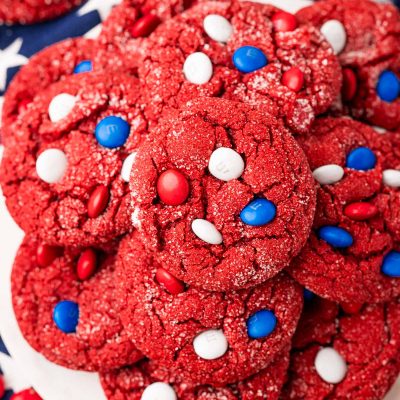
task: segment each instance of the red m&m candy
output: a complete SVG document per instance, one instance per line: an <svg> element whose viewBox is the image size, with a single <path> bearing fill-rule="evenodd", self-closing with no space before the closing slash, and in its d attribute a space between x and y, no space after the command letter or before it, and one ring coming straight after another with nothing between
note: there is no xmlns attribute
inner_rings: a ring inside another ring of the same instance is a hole
<svg viewBox="0 0 400 400"><path fill-rule="evenodd" d="M130 30L131 35L133 38L146 37L150 35L156 28L160 23L160 19L154 14L150 13L146 15L145 15L141 18L137 20Z"/></svg>
<svg viewBox="0 0 400 400"><path fill-rule="evenodd" d="M77 263L77 274L80 280L85 280L90 278L94 273L96 269L97 265L97 256L94 250L92 249L86 249L81 255Z"/></svg>
<svg viewBox="0 0 400 400"><path fill-rule="evenodd" d="M157 269L156 274L156 278L157 282L161 285L170 293L175 295L184 292L185 288L184 284L183 282L179 280L167 271L161 267Z"/></svg>
<svg viewBox="0 0 400 400"><path fill-rule="evenodd" d="M276 31L282 32L286 32L295 30L297 27L297 22L296 17L292 14L282 11L275 13L272 18L272 22Z"/></svg>
<svg viewBox="0 0 400 400"><path fill-rule="evenodd" d="M369 219L373 217L377 214L378 210L376 206L372 204L365 202L357 202L355 203L349 204L344 210L344 214L348 217L352 219L352 220L361 221Z"/></svg>
<svg viewBox="0 0 400 400"><path fill-rule="evenodd" d="M292 68L285 72L282 77L282 84L284 85L293 91L296 92L300 91L302 89L304 82L304 75L302 71L297 67L292 67Z"/></svg>
<svg viewBox="0 0 400 400"><path fill-rule="evenodd" d="M344 68L342 72L343 74L342 96L344 101L349 101L353 99L356 94L357 88L357 79L356 75L352 69L348 68Z"/></svg>
<svg viewBox="0 0 400 400"><path fill-rule="evenodd" d="M161 174L158 179L157 184L157 191L161 201L168 205L179 205L185 202L188 197L189 193L189 185L188 181L184 175L180 172L176 170L170 169Z"/></svg>
<svg viewBox="0 0 400 400"><path fill-rule="evenodd" d="M88 212L88 216L91 218L95 218L99 216L106 208L108 204L110 198L110 194L108 188L103 185L99 185L92 193L89 199L87 206Z"/></svg>
<svg viewBox="0 0 400 400"><path fill-rule="evenodd" d="M5 392L5 386L4 381L2 375L0 375L0 398L2 398L4 396Z"/></svg>
<svg viewBox="0 0 400 400"><path fill-rule="evenodd" d="M13 395L10 400L42 400L40 396L31 388L32 389L27 389Z"/></svg>
<svg viewBox="0 0 400 400"><path fill-rule="evenodd" d="M50 265L54 260L62 255L62 250L60 247L45 245L47 244L41 244L37 247L36 256L37 262L40 267L46 267Z"/></svg>
<svg viewBox="0 0 400 400"><path fill-rule="evenodd" d="M359 312L363 306L363 304L361 303L343 303L342 302L341 307L347 314L355 314Z"/></svg>

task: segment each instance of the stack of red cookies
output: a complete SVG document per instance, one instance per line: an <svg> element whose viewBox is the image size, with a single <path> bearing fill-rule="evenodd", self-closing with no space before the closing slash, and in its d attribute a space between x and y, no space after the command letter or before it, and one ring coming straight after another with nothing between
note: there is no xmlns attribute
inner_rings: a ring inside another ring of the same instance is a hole
<svg viewBox="0 0 400 400"><path fill-rule="evenodd" d="M400 15L395 7L366 0L321 0L293 15L269 5L238 1L123 0L104 24L98 40L80 38L61 42L35 55L14 79L5 97L2 132L5 147L0 177L10 214L27 234L13 266L12 281L14 311L26 340L49 360L69 368L100 372L106 397L115 400L141 400L383 399L400 371L400 158Z"/></svg>

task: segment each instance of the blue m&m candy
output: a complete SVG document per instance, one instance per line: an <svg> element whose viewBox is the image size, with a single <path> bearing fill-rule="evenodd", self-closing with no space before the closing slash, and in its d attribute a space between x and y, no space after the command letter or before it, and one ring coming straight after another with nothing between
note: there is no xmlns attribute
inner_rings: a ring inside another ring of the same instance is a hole
<svg viewBox="0 0 400 400"><path fill-rule="evenodd" d="M400 95L400 79L396 75L396 74L391 71L385 70L387 71L383 71L379 77L376 89L378 97L382 100L388 102L392 102L396 100Z"/></svg>
<svg viewBox="0 0 400 400"><path fill-rule="evenodd" d="M358 147L350 152L347 157L346 163L346 167L353 169L358 170L366 171L374 168L376 164L376 157L372 150L366 147Z"/></svg>
<svg viewBox="0 0 400 400"><path fill-rule="evenodd" d="M304 287L303 294L304 300L308 302L309 301L311 301L315 296L315 294L309 290L305 288Z"/></svg>
<svg viewBox="0 0 400 400"><path fill-rule="evenodd" d="M269 335L273 332L275 328L277 323L277 319L275 315L272 311L268 310L260 310L248 318L247 323L247 328L248 336L253 339L258 339L263 338Z"/></svg>
<svg viewBox="0 0 400 400"><path fill-rule="evenodd" d="M79 308L78 304L72 301L62 301L57 304L54 309L53 314L53 319L56 325L62 332L67 333L72 333L76 332L76 328L78 324L79 318Z"/></svg>
<svg viewBox="0 0 400 400"><path fill-rule="evenodd" d="M92 62L89 60L85 60L76 65L74 72L76 74L80 73L91 72L93 69Z"/></svg>
<svg viewBox="0 0 400 400"><path fill-rule="evenodd" d="M391 251L384 257L383 262L381 267L381 271L384 275L395 278L400 278L400 252L395 251Z"/></svg>
<svg viewBox="0 0 400 400"><path fill-rule="evenodd" d="M267 224L275 218L276 214L276 207L274 203L268 200L263 198L259 198L252 201L245 207L243 209L240 214L240 218L245 224L253 226L262 226Z"/></svg>
<svg viewBox="0 0 400 400"><path fill-rule="evenodd" d="M233 56L233 62L235 66L240 72L247 73L253 72L266 66L268 62L266 55L259 48L252 46L243 46L236 50Z"/></svg>
<svg viewBox="0 0 400 400"><path fill-rule="evenodd" d="M130 125L123 119L119 117L113 116L109 116L100 121L96 127L95 136L99 144L107 148L115 148L123 146L128 138L130 131Z"/></svg>
<svg viewBox="0 0 400 400"><path fill-rule="evenodd" d="M319 238L323 240L335 248L347 248L353 244L353 238L350 233L349 233L344 229L339 227L333 226L324 226L319 230L318 235L319 233Z"/></svg>

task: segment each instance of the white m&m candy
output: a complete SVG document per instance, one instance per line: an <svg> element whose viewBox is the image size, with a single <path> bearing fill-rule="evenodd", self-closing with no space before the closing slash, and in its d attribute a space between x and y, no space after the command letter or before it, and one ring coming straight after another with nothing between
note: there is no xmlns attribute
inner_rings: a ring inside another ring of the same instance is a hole
<svg viewBox="0 0 400 400"><path fill-rule="evenodd" d="M224 17L220 15L216 14L211 14L204 18L203 25L204 29L210 38L216 41L224 43L228 42L233 32L232 24Z"/></svg>
<svg viewBox="0 0 400 400"><path fill-rule="evenodd" d="M318 353L315 359L314 365L318 374L325 382L329 383L336 384L340 382L345 378L347 371L347 365L345 361L341 355L333 348L329 347L325 348L322 348Z"/></svg>
<svg viewBox="0 0 400 400"><path fill-rule="evenodd" d="M233 149L224 147L220 147L214 151L211 155L209 162L208 168L211 174L218 179L225 181L228 181L239 178L242 174L245 166L243 158L235 151Z"/></svg>
<svg viewBox="0 0 400 400"><path fill-rule="evenodd" d="M222 243L223 239L221 234L212 223L204 219L195 219L192 223L191 227L194 234L199 238L205 242L214 245L218 245Z"/></svg>
<svg viewBox="0 0 400 400"><path fill-rule="evenodd" d="M136 156L136 152L128 155L124 161L123 164L121 171L121 175L122 179L126 182L129 182L130 178L130 175L134 161Z"/></svg>
<svg viewBox="0 0 400 400"><path fill-rule="evenodd" d="M228 342L222 330L215 330L211 329L201 333L194 339L193 344L195 353L200 357L207 360L213 360L222 357L226 352L228 348Z"/></svg>
<svg viewBox="0 0 400 400"><path fill-rule="evenodd" d="M147 387L142 394L141 400L177 400L177 396L173 388L168 384L161 382L155 382Z"/></svg>
<svg viewBox="0 0 400 400"><path fill-rule="evenodd" d="M52 99L49 105L48 111L49 117L52 122L57 122L61 120L67 116L75 106L77 100L74 96L65 93L61 93Z"/></svg>
<svg viewBox="0 0 400 400"><path fill-rule="evenodd" d="M335 54L338 54L342 52L346 45L347 39L347 35L345 29L343 25L340 21L336 20L329 20L323 24L320 30L323 35L333 48Z"/></svg>
<svg viewBox="0 0 400 400"><path fill-rule="evenodd" d="M313 171L313 175L314 179L318 181L320 184L325 185L333 184L339 181L343 178L344 174L344 170L341 166L334 164L328 164L330 165L325 165L317 168Z"/></svg>
<svg viewBox="0 0 400 400"><path fill-rule="evenodd" d="M388 186L393 187L400 187L400 170L388 169L383 171L383 183Z"/></svg>
<svg viewBox="0 0 400 400"><path fill-rule="evenodd" d="M64 152L58 149L47 149L39 155L36 161L36 171L40 179L49 184L55 183L61 180L67 168L68 163L67 158Z"/></svg>
<svg viewBox="0 0 400 400"><path fill-rule="evenodd" d="M205 54L201 52L195 52L188 56L185 61L183 68L184 75L188 81L194 84L199 84L199 85L207 83L212 77L213 73L213 66L211 61L209 57Z"/></svg>

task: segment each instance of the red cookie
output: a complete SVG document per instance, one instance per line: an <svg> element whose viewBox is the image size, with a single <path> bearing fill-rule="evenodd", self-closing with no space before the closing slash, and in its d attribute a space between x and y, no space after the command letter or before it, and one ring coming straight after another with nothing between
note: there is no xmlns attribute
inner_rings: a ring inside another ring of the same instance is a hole
<svg viewBox="0 0 400 400"><path fill-rule="evenodd" d="M89 246L107 242L131 230L128 183L130 155L134 152L147 132L147 124L141 112L139 83L136 79L121 75L91 73L74 76L57 83L38 95L15 125L15 134L9 138L4 154L1 170L1 182L9 211L24 231L37 233L45 242L51 244Z"/></svg>
<svg viewBox="0 0 400 400"><path fill-rule="evenodd" d="M156 120L169 109L177 107L196 97L226 97L255 104L263 103L272 108L277 105L280 112L294 131L302 133L306 132L315 115L327 110L339 93L341 83L340 66L329 45L318 31L309 25L302 25L296 28L297 22L286 32L280 31L288 28L275 21L282 18L282 12L275 7L247 2L219 3L215 1L198 5L166 22L150 36L145 56L139 70L139 74L144 83L144 97L147 103L147 111L151 120ZM244 72L243 67L252 67L252 61L244 54L245 46L256 46L257 63L253 70ZM283 19L287 18L287 14L283 13Z"/></svg>
<svg viewBox="0 0 400 400"><path fill-rule="evenodd" d="M345 113L351 113L355 118L364 120L387 129L396 129L400 127L400 81L396 84L388 82L387 86L392 88L388 92L397 92L394 86L398 87L397 100L386 101L387 89L382 93L378 86L382 72L390 71L400 77L400 60L397 52L400 47L400 15L394 5L387 3L383 4L368 0L361 2L357 0L327 0L316 2L311 6L300 10L296 15L300 21L318 26L335 49L343 68L343 77L342 100L344 104L336 104ZM397 96L393 93L389 96Z"/></svg>
<svg viewBox="0 0 400 400"><path fill-rule="evenodd" d="M5 0L1 0L0 5L0 23L15 24L30 24L56 18L82 3L82 0Z"/></svg>
<svg viewBox="0 0 400 400"><path fill-rule="evenodd" d="M202 98L189 103L180 111L170 114L153 133L150 140L140 148L133 164L130 185L134 210L132 218L135 227L141 230L146 247L157 252L157 258L166 269L184 282L210 290L222 291L252 287L272 277L289 264L291 260L301 249L307 240L314 215L315 203L314 183L305 156L292 136L267 108L257 107L215 98Z"/></svg>
<svg viewBox="0 0 400 400"><path fill-rule="evenodd" d="M300 323L296 333L289 372L289 381L284 390L283 400L292 399L317 400L329 399L342 400L346 399L363 400L371 400L382 399L395 381L400 369L399 361L400 343L400 303L396 300L389 303L366 306L357 313L350 315L339 313L335 305L326 301L314 300L321 303L315 307L306 306L302 319L306 319L309 324ZM318 327L322 323L326 328L330 319L330 327L321 335ZM331 309L331 314L327 314L326 309ZM303 329L307 327L312 329Z"/></svg>
<svg viewBox="0 0 400 400"><path fill-rule="evenodd" d="M82 38L68 39L50 46L33 56L26 65L22 67L13 79L9 86L4 98L4 104L2 112L2 140L7 144L7 138L15 133L15 129L12 125L19 116L23 117L29 103L31 103L36 94L50 85L78 72L84 70L83 67L90 68L95 71L113 70L121 72L122 65L122 59L116 51L109 53L105 48L101 46L94 40Z"/></svg>
<svg viewBox="0 0 400 400"><path fill-rule="evenodd" d="M121 298L126 297L121 317L125 327L137 347L148 357L163 366L177 372L185 380L198 384L209 384L219 386L243 380L267 367L288 344L295 329L302 306L302 292L300 287L284 274L279 275L263 284L251 289L225 293L209 292L191 286L187 287L152 259L146 252L138 234L136 233L123 241L120 247L117 267Z"/></svg>
<svg viewBox="0 0 400 400"><path fill-rule="evenodd" d="M132 68L137 69L145 52L147 38L157 27L162 21L166 20L190 7L196 0L123 0L120 5L116 6L102 26L102 30L98 40L103 44L107 46L110 51L116 50L124 52L124 62Z"/></svg>
<svg viewBox="0 0 400 400"><path fill-rule="evenodd" d="M120 302L116 294L114 274L114 264L115 254L114 250L102 252L94 249L56 248L44 245L32 238L27 237L21 246L14 263L11 280L14 311L22 333L31 346L51 361L69 368L93 371L106 370L133 363L142 357L128 338L119 318ZM73 302L78 305L79 322L74 327L76 332L66 333L64 328L69 316L60 307L62 301ZM57 318L52 315L58 309L59 314Z"/></svg>
<svg viewBox="0 0 400 400"><path fill-rule="evenodd" d="M286 373L289 363L289 355L287 350L265 369L240 383L218 388L210 386L196 386L181 380L175 373L156 366L154 362L146 360L140 362L133 366L101 374L101 381L108 400L138 400L152 398L158 394L163 400L167 394L174 394L181 400L234 400L238 399L245 400L275 400L279 398L282 387L287 377Z"/></svg>
<svg viewBox="0 0 400 400"><path fill-rule="evenodd" d="M374 125L390 130L400 130L400 57L398 54L399 43L395 54L393 57L382 60L375 64L366 66L358 71L358 83L359 87L357 95L351 103L351 113L356 118L365 120ZM380 82L385 82L388 73L390 78L386 90L378 89ZM397 17L400 22L400 13ZM385 97L389 95L390 99Z"/></svg>
<svg viewBox="0 0 400 400"><path fill-rule="evenodd" d="M310 23L318 27L335 49L342 66L349 67L360 67L392 56L397 53L400 43L400 21L396 7L389 3L380 3L368 0L361 1L355 0L325 0L316 2L312 5L301 9L296 15L297 19L303 23Z"/></svg>
<svg viewBox="0 0 400 400"><path fill-rule="evenodd" d="M312 234L307 244L298 257L294 260L289 269L290 274L302 284L320 296L339 302L369 302L386 301L400 295L400 265L393 256L397 255L399 249L397 239L383 217L392 218L393 224L398 223L395 209L385 207L383 198L382 205L378 207L378 199L381 193L386 191L383 181L383 173L385 158L380 148L381 138L372 128L347 118L324 118L315 123L309 137L300 139L300 143L307 156L317 184L317 208Z"/></svg>

